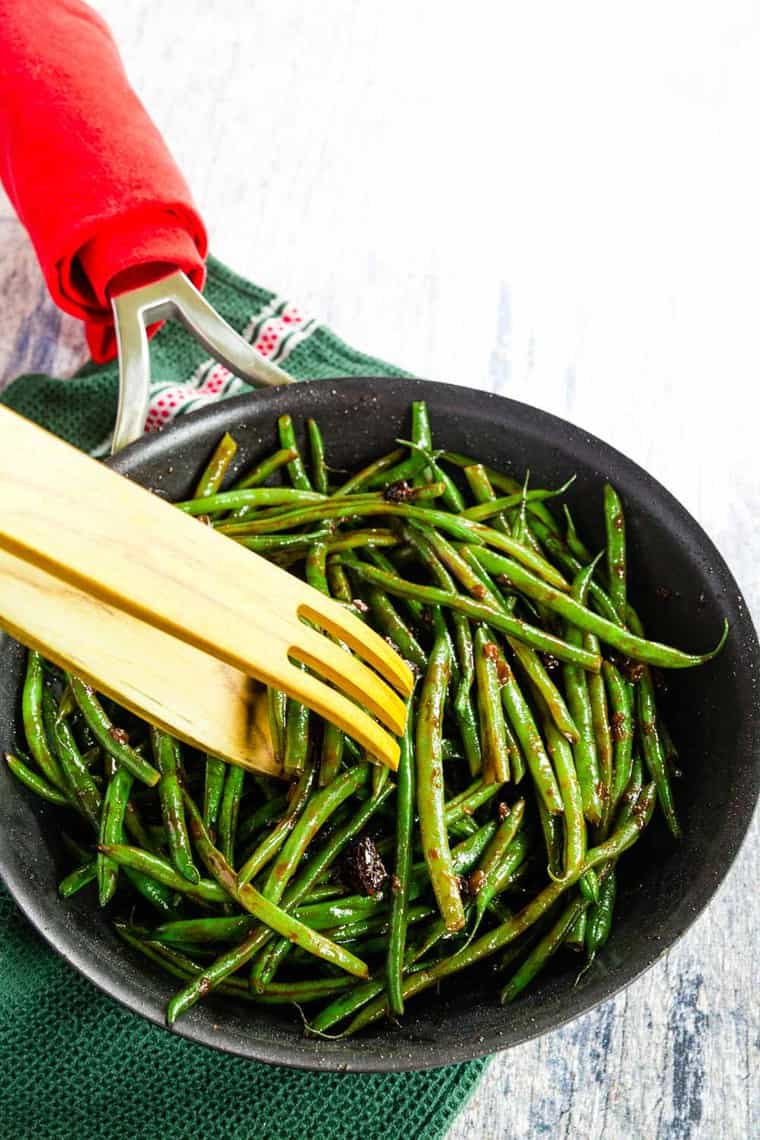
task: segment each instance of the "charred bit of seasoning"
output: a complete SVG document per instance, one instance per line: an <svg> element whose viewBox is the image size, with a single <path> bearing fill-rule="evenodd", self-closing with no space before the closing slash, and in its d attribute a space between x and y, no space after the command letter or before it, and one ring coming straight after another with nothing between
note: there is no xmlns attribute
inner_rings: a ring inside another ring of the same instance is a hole
<svg viewBox="0 0 760 1140"><path fill-rule="evenodd" d="M619 531L623 530L625 523L622 513L618 513L612 520L614 528Z"/></svg>
<svg viewBox="0 0 760 1140"><path fill-rule="evenodd" d="M485 656L490 660L495 660L497 664L497 674L498 680L501 685L507 684L512 678L512 673L510 668L501 654L498 646L494 643L487 643L484 647L483 651Z"/></svg>
<svg viewBox="0 0 760 1140"><path fill-rule="evenodd" d="M478 600L483 600L487 597L487 593L486 589L483 585L478 583L471 587L471 594Z"/></svg>
<svg viewBox="0 0 760 1140"><path fill-rule="evenodd" d="M554 655L548 653L544 653L540 655L543 661L544 666L549 673L559 668L560 662Z"/></svg>
<svg viewBox="0 0 760 1140"><path fill-rule="evenodd" d="M391 877L390 884L390 888L393 894L397 894L401 892L402 888L401 879L395 874Z"/></svg>
<svg viewBox="0 0 760 1140"><path fill-rule="evenodd" d="M616 665L627 681L633 684L639 682L644 674L646 666L642 663L634 660L628 657L616 656L615 661Z"/></svg>
<svg viewBox="0 0 760 1140"><path fill-rule="evenodd" d="M620 741L626 739L628 735L626 724L627 719L625 713L618 712L613 714L610 720L610 728L613 741Z"/></svg>
<svg viewBox="0 0 760 1140"><path fill-rule="evenodd" d="M383 492L383 497L387 502L394 503L401 503L405 502L411 498L413 494L413 489L411 485L404 480L400 480L386 486Z"/></svg>
<svg viewBox="0 0 760 1140"><path fill-rule="evenodd" d="M509 805L504 801L499 801L497 808L497 814L499 822L504 822L510 813Z"/></svg>
<svg viewBox="0 0 760 1140"><path fill-rule="evenodd" d="M111 725L108 731L111 738L120 744L126 745L129 744L129 737L127 732L123 729L113 725Z"/></svg>
<svg viewBox="0 0 760 1140"><path fill-rule="evenodd" d="M366 835L361 837L349 847L344 858L341 870L341 876L346 885L350 888L368 895L376 895L380 893L389 875L372 838Z"/></svg>
<svg viewBox="0 0 760 1140"><path fill-rule="evenodd" d="M198 516L197 517L197 521L207 526L212 526L211 516L207 514L203 514Z"/></svg>
<svg viewBox="0 0 760 1140"><path fill-rule="evenodd" d="M477 869L470 874L467 885L467 893L472 896L476 896L483 886L486 878L484 871L481 869Z"/></svg>
<svg viewBox="0 0 760 1140"><path fill-rule="evenodd" d="M369 610L369 605L359 598L355 598L351 600L353 605L360 613L366 614Z"/></svg>

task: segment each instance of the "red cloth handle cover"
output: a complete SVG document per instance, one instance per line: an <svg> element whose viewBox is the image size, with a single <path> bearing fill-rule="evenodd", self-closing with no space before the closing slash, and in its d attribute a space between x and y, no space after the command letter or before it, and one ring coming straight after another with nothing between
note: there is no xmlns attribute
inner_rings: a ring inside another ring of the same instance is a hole
<svg viewBox="0 0 760 1140"><path fill-rule="evenodd" d="M107 24L81 0L0 0L0 177L15 208L30 235L51 294L60 307L87 322L88 341L93 358L101 363L116 353L109 297L113 290L154 280L175 269L181 269L201 288L208 237L185 182L157 130L129 84Z"/></svg>

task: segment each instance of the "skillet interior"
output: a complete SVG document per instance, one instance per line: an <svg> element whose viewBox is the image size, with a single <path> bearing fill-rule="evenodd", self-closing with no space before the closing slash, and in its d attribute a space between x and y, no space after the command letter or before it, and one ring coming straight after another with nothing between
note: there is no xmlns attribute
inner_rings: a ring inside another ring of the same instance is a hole
<svg viewBox="0 0 760 1140"><path fill-rule="evenodd" d="M686 777L676 786L685 839L673 845L658 818L626 860L613 937L583 986L572 988L578 961L565 961L508 1010L501 1010L490 963L464 974L435 994L415 999L401 1029L389 1025L348 1041L305 1040L297 1014L212 1000L190 1012L174 1029L188 1038L256 1059L314 1069L359 1071L425 1068L467 1059L512 1046L560 1025L612 995L655 961L687 928L712 896L731 864L748 827L758 792L760 678L757 638L740 592L724 561L700 527L663 487L625 457L580 429L530 407L482 392L411 379L355 379L301 384L235 399L183 418L162 433L140 441L111 461L114 468L170 499L185 498L223 431L230 430L240 444L235 471L276 447L276 417L287 409L298 423L313 414L324 429L330 465L353 469L394 446L396 437L408 437L408 407L413 398L428 400L436 443L521 475L530 466L533 485L558 485L573 473L578 476L567 499L583 533L597 550L602 546L601 483L610 478L625 502L631 552L632 598L654 636L685 649L701 650L715 643L725 615L733 628L724 654L703 669L668 674L666 709ZM56 895L56 882L68 866L58 840L55 813L19 787L3 765L0 774L0 872L12 893L33 924L67 960L114 998L159 1024L175 984L121 945L87 891L63 904ZM17 644L1 635L3 663L0 679L0 746L10 748L16 739L23 653Z"/></svg>

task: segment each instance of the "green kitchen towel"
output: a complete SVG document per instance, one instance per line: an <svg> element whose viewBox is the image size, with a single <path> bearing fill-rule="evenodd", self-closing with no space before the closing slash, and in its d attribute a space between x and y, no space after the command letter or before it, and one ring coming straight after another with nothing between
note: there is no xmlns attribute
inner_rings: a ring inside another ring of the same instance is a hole
<svg viewBox="0 0 760 1140"><path fill-rule="evenodd" d="M174 1036L122 1009L55 956L27 924L0 886L0 1137L4 1140L228 1140L397 1140L432 1140L441 1136L476 1084L485 1063L480 1061L421 1073L385 1075L311 1074L229 1057ZM298 379L359 375L402 375L402 371L355 351L289 301L246 282L211 259L205 293L219 312L254 344ZM13 381L1 399L5 404L95 455L107 454L118 389L116 366L87 366L66 382L37 374ZM170 323L160 331L151 344L152 380L149 428L158 428L176 415L250 389L213 360L177 323Z"/></svg>

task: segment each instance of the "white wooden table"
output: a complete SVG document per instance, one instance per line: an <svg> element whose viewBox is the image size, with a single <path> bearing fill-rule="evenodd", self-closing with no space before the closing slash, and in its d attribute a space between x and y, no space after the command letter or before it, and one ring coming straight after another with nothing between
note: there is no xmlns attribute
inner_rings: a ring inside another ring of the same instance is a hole
<svg viewBox="0 0 760 1140"><path fill-rule="evenodd" d="M760 373L757 112L760 102L760 15L752 2L605 4L427 3L278 0L100 0L95 5L112 24L133 80L187 175L209 226L214 252L238 271L303 303L350 342L427 377L501 391L551 410L603 436L662 480L705 526L729 561L756 616L760 614L760 467L757 420ZM559 1136L607 1140L630 1138L743 1138L760 1134L756 870L760 844L757 825L713 907L670 954L623 995L561 1031L495 1059L473 1099L451 1129L449 1140ZM66 375L85 358L80 330L48 302L25 236L5 200L0 205L0 380L34 369Z"/></svg>

